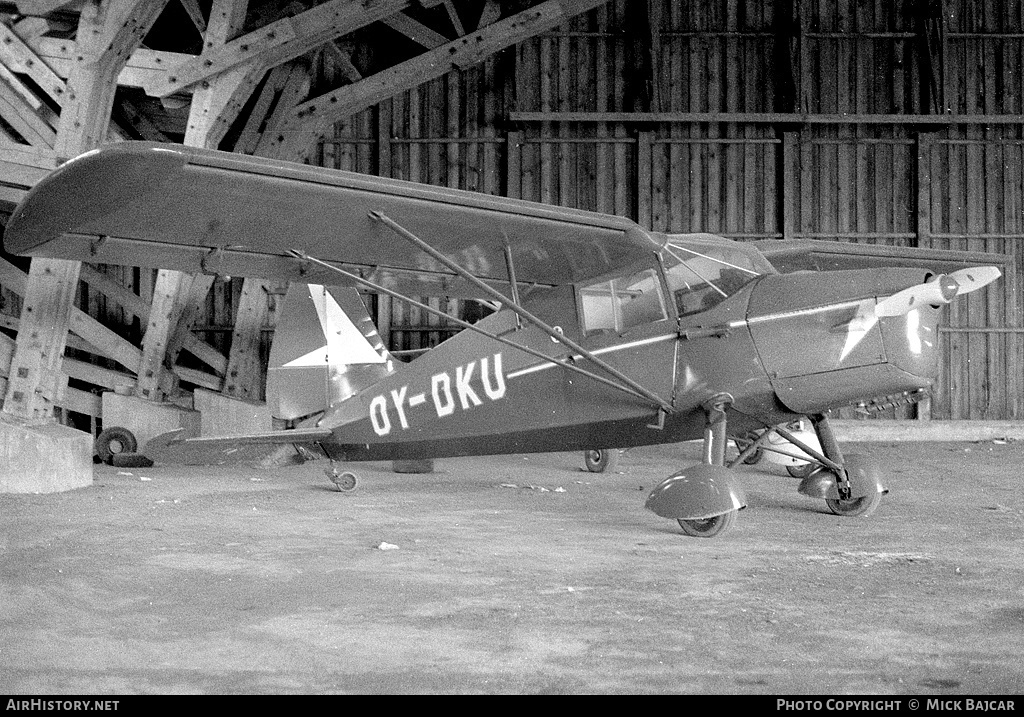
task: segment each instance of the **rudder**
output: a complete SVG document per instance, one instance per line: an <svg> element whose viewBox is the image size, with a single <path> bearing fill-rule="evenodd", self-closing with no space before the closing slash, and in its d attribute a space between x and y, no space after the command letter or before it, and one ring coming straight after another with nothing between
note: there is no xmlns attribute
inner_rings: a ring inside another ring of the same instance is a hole
<svg viewBox="0 0 1024 717"><path fill-rule="evenodd" d="M321 412L380 380L395 370L395 361L386 348L356 289L345 287L328 287L312 284L291 283L277 325L270 355L267 383L267 403L274 418L292 421Z"/></svg>

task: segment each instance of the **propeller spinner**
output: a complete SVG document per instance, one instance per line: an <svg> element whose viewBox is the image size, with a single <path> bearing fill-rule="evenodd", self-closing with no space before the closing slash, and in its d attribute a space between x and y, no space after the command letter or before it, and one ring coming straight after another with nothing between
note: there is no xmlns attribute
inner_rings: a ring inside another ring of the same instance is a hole
<svg viewBox="0 0 1024 717"><path fill-rule="evenodd" d="M877 317L890 317L903 315L922 305L935 305L948 304L956 297L982 288L996 280L1001 274L1000 270L992 265L958 270L950 274L937 276L924 283L913 286L898 292L889 297L878 302L874 312Z"/></svg>

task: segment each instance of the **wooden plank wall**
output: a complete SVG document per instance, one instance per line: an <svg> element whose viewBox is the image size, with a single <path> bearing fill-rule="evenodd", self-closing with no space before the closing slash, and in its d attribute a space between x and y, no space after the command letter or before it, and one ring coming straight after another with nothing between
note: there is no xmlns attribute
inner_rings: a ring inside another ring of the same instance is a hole
<svg viewBox="0 0 1024 717"><path fill-rule="evenodd" d="M925 0L648 0L610 0L609 4L463 71L457 70L341 122L310 160L325 166L620 214L663 232L711 231L742 240L795 237L1005 253L1016 257L1013 274L989 290L954 305L941 332L944 369L929 410L934 418L1021 418L1024 349L1024 124L921 127L898 123L803 124L762 122L510 122L512 112L686 112L863 114L1024 114L1024 0L943 0L941 19L922 15ZM413 351L437 344L455 331L433 316L381 297L372 307L393 348ZM228 350L242 280L216 281L198 334L224 352ZM130 311L85 285L79 306L137 344L139 328ZM142 297L152 294L151 273L110 267L107 274ZM945 58L939 66L922 61L921 31L929 27ZM432 304L465 315L480 314L479 306L432 298ZM18 298L4 294L3 314L18 317ZM262 333L266 359L274 312Z"/></svg>

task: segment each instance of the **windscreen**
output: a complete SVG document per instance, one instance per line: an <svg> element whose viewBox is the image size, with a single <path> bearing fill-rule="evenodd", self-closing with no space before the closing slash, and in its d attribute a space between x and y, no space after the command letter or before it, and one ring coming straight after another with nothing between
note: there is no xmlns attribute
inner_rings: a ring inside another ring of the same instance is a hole
<svg viewBox="0 0 1024 717"><path fill-rule="evenodd" d="M710 309L760 275L773 272L770 265L757 251L734 242L675 241L671 240L664 246L664 255L667 283L680 316L693 315Z"/></svg>

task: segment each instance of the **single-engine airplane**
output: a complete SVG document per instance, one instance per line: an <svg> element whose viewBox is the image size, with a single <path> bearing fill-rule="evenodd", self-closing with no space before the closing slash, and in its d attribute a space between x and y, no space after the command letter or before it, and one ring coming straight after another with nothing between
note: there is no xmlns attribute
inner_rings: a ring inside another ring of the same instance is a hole
<svg viewBox="0 0 1024 717"><path fill-rule="evenodd" d="M842 454L825 415L829 409L881 397L915 398L931 385L937 372L938 328L941 306L998 278L996 266L967 267L941 275L911 266L779 273L772 262L809 253L808 245L775 240L744 244L708 234L673 235L645 230L627 218L223 152L144 142L125 142L89 152L59 167L31 190L6 224L6 250L23 255L293 281L278 323L266 390L272 414L294 428L238 437L185 439L190 445L219 447L251 443L289 443L314 447L335 462L614 448L703 439L703 460L661 481L648 497L646 506L694 536L712 537L732 525L746 498L731 466L751 456L775 429L820 465L799 487L840 515L868 515L884 493L881 467L866 456ZM386 350L358 293L375 291L436 312L410 296L480 297L501 307L474 324L448 317L465 330L405 365ZM784 427L804 415L812 422L820 449L807 445ZM726 466L727 437L761 434ZM928 259L963 267L962 255L931 252ZM355 475L333 471L339 488L354 487Z"/></svg>

